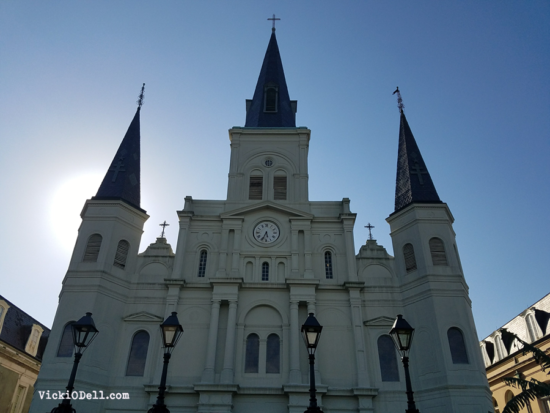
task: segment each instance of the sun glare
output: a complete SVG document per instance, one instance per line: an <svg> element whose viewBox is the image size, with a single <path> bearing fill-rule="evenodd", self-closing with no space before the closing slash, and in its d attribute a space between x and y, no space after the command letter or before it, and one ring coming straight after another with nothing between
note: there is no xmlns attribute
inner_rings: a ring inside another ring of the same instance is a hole
<svg viewBox="0 0 550 413"><path fill-rule="evenodd" d="M102 176L98 174L89 174L76 177L62 183L55 192L52 198L50 213L50 219L54 232L63 248L71 251L74 245L77 236L77 232L81 221L80 214L86 200L91 198L96 192L101 182Z"/></svg>

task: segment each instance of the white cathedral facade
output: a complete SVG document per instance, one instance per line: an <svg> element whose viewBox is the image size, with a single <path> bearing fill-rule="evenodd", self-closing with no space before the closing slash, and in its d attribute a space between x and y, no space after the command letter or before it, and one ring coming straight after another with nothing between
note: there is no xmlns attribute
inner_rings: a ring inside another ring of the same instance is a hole
<svg viewBox="0 0 550 413"><path fill-rule="evenodd" d="M129 394L129 399L72 400L76 412L145 412L155 403L162 369L162 345L158 325L175 310L185 332L170 358L165 403L172 413L302 413L309 404L309 369L307 353L299 329L311 312L324 328L316 354L316 385L319 406L327 413L392 413L406 410L404 369L388 333L397 314L402 314L416 330L410 356L411 379L417 407L422 413L491 413L491 398L452 225L454 219L447 205L440 200L403 112L401 112L395 210L388 216L395 258L371 239L356 252L353 233L356 214L350 211L350 199L335 201L310 201L308 195L308 152L311 130L295 126L296 101L290 100L274 31L269 43L253 98L247 102L246 125L229 130L231 146L227 200L198 200L187 196L183 210L178 211L179 229L176 253L162 236L142 253L138 251L147 215L140 205L140 133L139 108L95 197L86 202L75 248L64 280L55 319L37 383L31 413L51 411L60 401L39 397L39 392L65 390L73 362L69 324L90 311L100 333L80 361L74 389L78 391Z"/></svg>

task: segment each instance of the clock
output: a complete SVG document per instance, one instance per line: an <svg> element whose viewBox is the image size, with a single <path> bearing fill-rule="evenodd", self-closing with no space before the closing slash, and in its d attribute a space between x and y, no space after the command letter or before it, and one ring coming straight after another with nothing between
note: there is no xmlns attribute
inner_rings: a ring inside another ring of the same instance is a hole
<svg viewBox="0 0 550 413"><path fill-rule="evenodd" d="M254 229L253 234L254 237L258 242L267 244L272 243L278 239L280 232L278 226L272 222L268 221L263 221L258 224Z"/></svg>

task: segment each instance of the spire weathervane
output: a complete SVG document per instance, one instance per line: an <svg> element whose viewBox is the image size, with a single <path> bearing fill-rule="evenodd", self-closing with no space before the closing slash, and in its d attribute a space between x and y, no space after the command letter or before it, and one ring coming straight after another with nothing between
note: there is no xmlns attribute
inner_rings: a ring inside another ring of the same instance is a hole
<svg viewBox="0 0 550 413"><path fill-rule="evenodd" d="M394 94L398 93L397 94L398 98L398 106L400 113L403 113L404 106L400 92L398 86L393 93Z"/></svg>
<svg viewBox="0 0 550 413"><path fill-rule="evenodd" d="M280 18L276 18L274 13L272 18L268 18L267 20L271 20L273 23L272 30L274 33L276 29L275 28L275 21L277 20L281 20Z"/></svg>
<svg viewBox="0 0 550 413"><path fill-rule="evenodd" d="M371 226L370 221L367 226L364 227L367 228L368 228L369 232L369 240L373 240L373 239L372 235L371 230L376 227L372 225Z"/></svg>
<svg viewBox="0 0 550 413"><path fill-rule="evenodd" d="M158 225L160 226L164 227L163 228L161 235L161 238L164 238L165 227L170 225L165 222L167 221L164 221L164 223Z"/></svg>
<svg viewBox="0 0 550 413"><path fill-rule="evenodd" d="M140 109L143 104L144 96L144 91L145 83L143 83L141 90L141 92L138 99L137 104L138 102L138 108Z"/></svg>

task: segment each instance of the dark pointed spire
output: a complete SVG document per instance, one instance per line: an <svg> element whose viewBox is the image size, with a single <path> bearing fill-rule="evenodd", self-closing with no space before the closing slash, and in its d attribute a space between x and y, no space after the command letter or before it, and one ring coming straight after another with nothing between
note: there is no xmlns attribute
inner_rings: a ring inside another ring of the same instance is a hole
<svg viewBox="0 0 550 413"><path fill-rule="evenodd" d="M252 101L247 99L247 111L245 127L296 127L295 117L297 102L290 100L281 59L274 30L272 32L269 44L264 59L254 94Z"/></svg>
<svg viewBox="0 0 550 413"><path fill-rule="evenodd" d="M399 143L396 184L395 203L395 212L404 208L413 203L441 203L441 202L411 130L409 126L402 108L400 106L400 120Z"/></svg>
<svg viewBox="0 0 550 413"><path fill-rule="evenodd" d="M112 199L121 200L141 210L140 203L140 112L143 101L143 89L142 87L137 111L101 184L94 199L99 200L108 200Z"/></svg>

